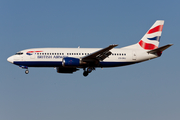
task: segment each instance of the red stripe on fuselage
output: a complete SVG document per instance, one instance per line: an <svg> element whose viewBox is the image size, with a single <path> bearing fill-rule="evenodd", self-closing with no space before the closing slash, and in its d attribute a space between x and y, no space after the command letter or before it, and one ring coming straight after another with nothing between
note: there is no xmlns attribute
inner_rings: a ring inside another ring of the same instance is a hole
<svg viewBox="0 0 180 120"><path fill-rule="evenodd" d="M26 53L30 53L39 52L44 52L42 51L29 51Z"/></svg>
<svg viewBox="0 0 180 120"><path fill-rule="evenodd" d="M33 53L35 51L29 51L26 53Z"/></svg>
<svg viewBox="0 0 180 120"><path fill-rule="evenodd" d="M34 51L37 52L44 52L42 51Z"/></svg>
<svg viewBox="0 0 180 120"><path fill-rule="evenodd" d="M156 26L155 28L150 29L147 33L147 34L151 34L157 32L162 31L163 27L163 25L158 25L160 26Z"/></svg>
<svg viewBox="0 0 180 120"><path fill-rule="evenodd" d="M139 45L143 48L147 50L152 50L158 48L158 47L153 44L147 43L145 43L145 42L141 40L139 43Z"/></svg>

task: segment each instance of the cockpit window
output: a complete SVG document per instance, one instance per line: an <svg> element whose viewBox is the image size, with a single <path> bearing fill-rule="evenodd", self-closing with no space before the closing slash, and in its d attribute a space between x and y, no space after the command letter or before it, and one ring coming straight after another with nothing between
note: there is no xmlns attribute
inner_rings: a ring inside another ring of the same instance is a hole
<svg viewBox="0 0 180 120"><path fill-rule="evenodd" d="M24 53L22 52L18 52L14 55L22 55Z"/></svg>

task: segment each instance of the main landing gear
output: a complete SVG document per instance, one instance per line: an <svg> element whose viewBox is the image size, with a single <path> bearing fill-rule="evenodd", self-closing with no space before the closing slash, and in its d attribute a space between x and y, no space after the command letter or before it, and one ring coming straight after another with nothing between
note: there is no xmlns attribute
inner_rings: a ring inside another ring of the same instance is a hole
<svg viewBox="0 0 180 120"><path fill-rule="evenodd" d="M89 73L86 71L84 71L83 74L85 77L88 76Z"/></svg>
<svg viewBox="0 0 180 120"><path fill-rule="evenodd" d="M89 75L88 74L92 72L92 70L96 70L95 69L94 67L87 67L89 68L84 68L84 70L83 74L85 77Z"/></svg>

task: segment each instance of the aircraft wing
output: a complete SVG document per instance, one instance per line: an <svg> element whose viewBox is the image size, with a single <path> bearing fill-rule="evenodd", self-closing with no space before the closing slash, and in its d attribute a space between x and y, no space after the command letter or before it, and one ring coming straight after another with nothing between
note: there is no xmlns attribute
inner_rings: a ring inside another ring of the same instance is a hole
<svg viewBox="0 0 180 120"><path fill-rule="evenodd" d="M102 61L110 55L113 54L109 51L112 49L117 46L119 45L115 44L114 45L110 45L107 47L93 53L92 53L89 55L82 57L82 61L86 62L90 62L97 61L97 60Z"/></svg>

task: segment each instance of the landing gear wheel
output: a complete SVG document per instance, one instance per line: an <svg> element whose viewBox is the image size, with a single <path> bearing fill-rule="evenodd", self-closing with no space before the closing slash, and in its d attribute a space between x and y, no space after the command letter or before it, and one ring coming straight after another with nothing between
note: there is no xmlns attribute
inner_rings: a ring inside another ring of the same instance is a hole
<svg viewBox="0 0 180 120"><path fill-rule="evenodd" d="M90 73L92 72L92 68L87 68L87 72Z"/></svg>
<svg viewBox="0 0 180 120"><path fill-rule="evenodd" d="M86 71L84 71L83 75L86 77L88 74L88 72Z"/></svg>
<svg viewBox="0 0 180 120"><path fill-rule="evenodd" d="M27 70L24 72L27 74L30 72Z"/></svg>

